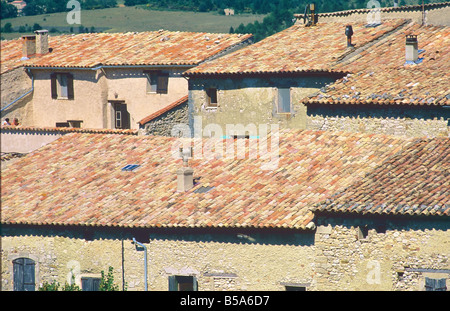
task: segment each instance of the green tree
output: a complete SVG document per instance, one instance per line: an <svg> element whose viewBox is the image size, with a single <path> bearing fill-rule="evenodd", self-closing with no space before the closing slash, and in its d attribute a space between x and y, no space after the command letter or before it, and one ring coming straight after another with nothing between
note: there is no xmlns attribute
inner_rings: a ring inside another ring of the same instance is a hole
<svg viewBox="0 0 450 311"><path fill-rule="evenodd" d="M3 28L3 32L7 33L11 33L13 31L12 24L8 22L8 23L5 24Z"/></svg>
<svg viewBox="0 0 450 311"><path fill-rule="evenodd" d="M0 4L1 15L1 19L18 17L17 16L18 12L16 7L10 4L5 1L1 1Z"/></svg>

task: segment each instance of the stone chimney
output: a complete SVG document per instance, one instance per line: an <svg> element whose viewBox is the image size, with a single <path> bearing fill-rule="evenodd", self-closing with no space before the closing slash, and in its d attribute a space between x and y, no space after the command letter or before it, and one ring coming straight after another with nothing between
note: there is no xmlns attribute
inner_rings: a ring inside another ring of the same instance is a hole
<svg viewBox="0 0 450 311"><path fill-rule="evenodd" d="M405 55L406 62L416 62L418 59L418 46L417 35L413 35L409 34L411 35L406 35Z"/></svg>
<svg viewBox="0 0 450 311"><path fill-rule="evenodd" d="M189 148L184 149L180 148L180 154L183 159L183 167L177 170L177 191L180 192L184 192L189 190L194 187L193 174L193 169L189 167L188 166L188 158L191 157L191 149Z"/></svg>
<svg viewBox="0 0 450 311"><path fill-rule="evenodd" d="M30 35L28 36L22 36L23 41L23 45L22 52L23 59L28 59L35 55L36 53L36 36L34 35Z"/></svg>
<svg viewBox="0 0 450 311"><path fill-rule="evenodd" d="M39 55L47 54L49 52L48 37L48 30L37 30L36 32L35 30L36 38L36 54Z"/></svg>

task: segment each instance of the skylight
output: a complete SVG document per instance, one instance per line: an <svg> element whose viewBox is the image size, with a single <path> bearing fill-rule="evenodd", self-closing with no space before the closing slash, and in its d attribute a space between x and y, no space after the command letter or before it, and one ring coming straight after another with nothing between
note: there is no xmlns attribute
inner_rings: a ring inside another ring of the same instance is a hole
<svg viewBox="0 0 450 311"><path fill-rule="evenodd" d="M141 165L133 164L129 164L122 168L122 171L133 171Z"/></svg>

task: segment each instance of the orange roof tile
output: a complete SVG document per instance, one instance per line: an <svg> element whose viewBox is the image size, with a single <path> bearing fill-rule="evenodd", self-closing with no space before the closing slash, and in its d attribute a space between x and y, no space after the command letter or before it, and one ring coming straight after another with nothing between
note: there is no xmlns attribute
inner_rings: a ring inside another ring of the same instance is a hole
<svg viewBox="0 0 450 311"><path fill-rule="evenodd" d="M1 42L2 73L19 66L40 67L74 67L89 68L101 65L162 65L166 66L179 65L196 65L236 45L251 39L251 35L181 32L165 31L160 31L133 33L103 33L68 35L49 37L49 47L53 52L21 62L22 52L22 39Z"/></svg>
<svg viewBox="0 0 450 311"><path fill-rule="evenodd" d="M346 23L336 23L319 23L315 26L307 27L303 25L295 25L285 30L268 37L261 41L220 58L202 64L187 71L185 75L228 74L289 73L316 72L346 72L339 69L333 69L333 65L340 59L355 49L347 49L347 38L345 34ZM365 27L366 23L352 23L354 34L352 41L356 48L360 47L405 24L404 20L387 21L377 27Z"/></svg>
<svg viewBox="0 0 450 311"><path fill-rule="evenodd" d="M284 228L303 229L313 218L311 208L340 191L346 189L382 164L386 159L407 148L414 148L415 139L404 139L381 135L377 135L291 130L280 132L278 168L269 171L260 169L264 159L242 159L216 158L208 161L203 159L192 159L190 163L198 182L190 191L182 193L177 192L176 170L182 166L181 160L172 156L173 138L154 136L108 135L74 133L68 134L54 142L16 161L1 172L2 183L1 192L1 224L34 224L131 227L219 227ZM140 164L134 172L125 172L120 169L129 164ZM209 191L202 193L195 191L202 187L212 187Z"/></svg>

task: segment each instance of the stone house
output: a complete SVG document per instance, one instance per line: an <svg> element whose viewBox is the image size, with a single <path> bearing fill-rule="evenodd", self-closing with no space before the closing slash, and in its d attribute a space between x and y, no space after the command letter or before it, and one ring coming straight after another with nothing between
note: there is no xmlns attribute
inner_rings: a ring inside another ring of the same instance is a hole
<svg viewBox="0 0 450 311"><path fill-rule="evenodd" d="M348 46L345 33L346 23L316 23L310 26L297 24L252 45L220 58L188 70L184 74L189 80L189 105L193 116L197 115L202 117L203 124L213 123L222 126L224 130L226 124L265 124L278 123L283 127L305 129L307 125L306 108L301 102L302 99L341 78L347 75L345 71L333 68L340 59L356 54L381 37L386 35L404 25L405 20L393 20L376 27L366 27L366 23L354 23L353 28L352 47Z"/></svg>
<svg viewBox="0 0 450 311"><path fill-rule="evenodd" d="M37 127L70 127L120 129L139 129L138 122L147 116L164 108L187 94L188 84L186 80L181 74L186 70L206 61L220 56L251 42L252 35L175 32L160 30L160 31L137 33L98 33L71 35L65 35L50 37L47 31L37 31L35 36L26 36L21 39L2 42L2 117L19 117L22 125ZM27 90L26 96L16 97L18 90Z"/></svg>
<svg viewBox="0 0 450 311"><path fill-rule="evenodd" d="M428 290L448 288L449 225L448 176L450 159L448 138L418 139L369 134L302 130L271 132L265 139L275 157L266 157L264 153L252 158L253 143L263 146L263 140L237 139L190 141L172 137L76 133L71 133L19 159L2 171L1 204L2 291L35 290L44 282L74 282L87 290L95 289L101 272L113 266L115 278L121 289L136 290ZM244 141L248 150L245 157L238 155L239 145ZM278 165L268 168L265 162L276 159ZM220 152L220 146L232 149L236 153Z"/></svg>
<svg viewBox="0 0 450 311"><path fill-rule="evenodd" d="M320 17L312 24L297 24L257 43L223 57L188 70L183 74L189 78L189 103L191 128L195 116L200 116L203 124L219 124L226 136L226 124L278 124L285 128L355 131L405 136L449 136L448 71L449 29L445 26L425 26L402 19L384 20L379 24L371 25L366 22L322 22ZM406 42L406 34L414 33L419 44ZM352 31L346 35L350 25Z"/></svg>

